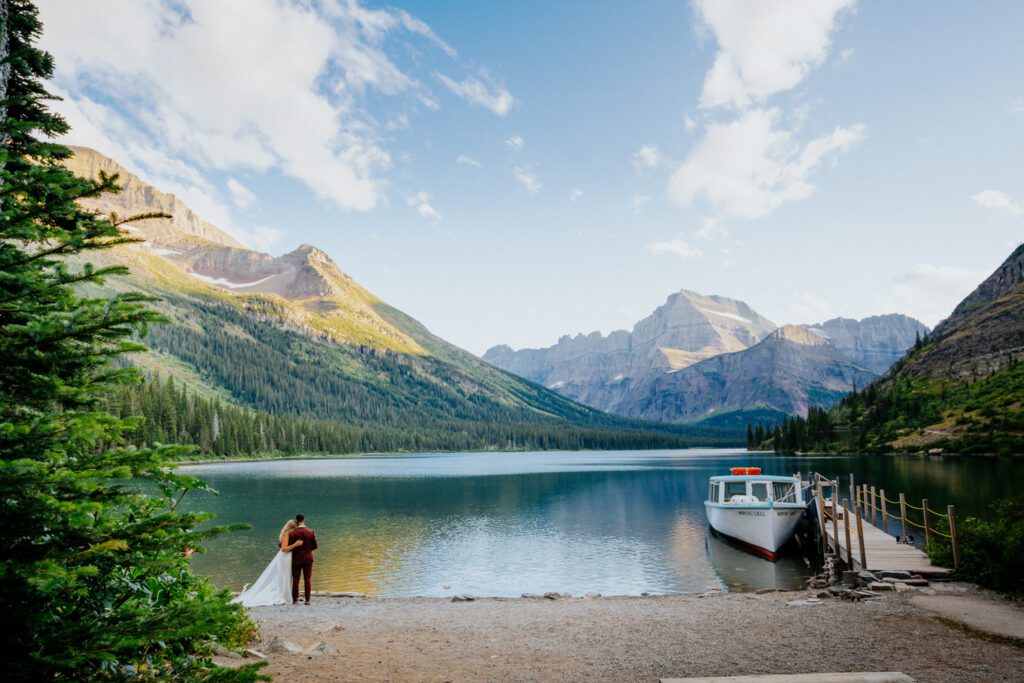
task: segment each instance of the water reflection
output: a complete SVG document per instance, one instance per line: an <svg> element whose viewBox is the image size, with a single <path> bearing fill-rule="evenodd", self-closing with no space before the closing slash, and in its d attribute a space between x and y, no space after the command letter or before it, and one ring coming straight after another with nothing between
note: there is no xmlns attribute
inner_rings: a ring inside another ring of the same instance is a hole
<svg viewBox="0 0 1024 683"><path fill-rule="evenodd" d="M913 500L927 494L934 505L955 502L962 515L980 512L989 499L1018 488L1023 470L1021 461L949 459L935 464L920 458L787 458L736 451L696 451L474 454L371 457L220 464L187 468L222 492L218 497L195 497L189 505L217 513L217 523L250 522L254 529L216 539L193 566L223 585L238 588L256 577L275 552L276 535L283 522L302 511L320 539L314 575L316 588L384 595L447 595L460 592L502 596L558 591L622 594L695 592L714 587L736 590L797 586L808 573L798 556L773 564L709 537L703 507L708 477L737 464L761 465L768 472L784 474L817 470L830 475L854 473L856 480L885 485L890 496L901 489Z"/></svg>

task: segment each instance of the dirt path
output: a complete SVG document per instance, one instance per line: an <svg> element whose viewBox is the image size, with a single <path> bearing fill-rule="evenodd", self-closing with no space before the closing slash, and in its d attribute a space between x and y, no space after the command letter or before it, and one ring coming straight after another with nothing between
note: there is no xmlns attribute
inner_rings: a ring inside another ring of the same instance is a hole
<svg viewBox="0 0 1024 683"><path fill-rule="evenodd" d="M923 682L1020 681L1024 678L1024 648L988 641L947 627L911 602L915 594L893 594L860 604L828 599L816 604L791 605L787 602L810 597L810 593L787 593L633 598L480 600L458 604L442 599L323 598L310 605L257 608L252 612L263 628L262 649L277 635L308 649L322 640L340 648L341 655L272 653L267 671L277 680L328 681L553 681L577 680L652 681L662 677L837 671L902 671ZM963 587L938 590L963 593Z"/></svg>

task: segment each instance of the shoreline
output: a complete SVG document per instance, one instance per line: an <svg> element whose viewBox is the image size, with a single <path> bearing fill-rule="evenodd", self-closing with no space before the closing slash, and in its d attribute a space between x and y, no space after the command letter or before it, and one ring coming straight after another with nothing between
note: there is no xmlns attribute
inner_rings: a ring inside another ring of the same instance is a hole
<svg viewBox="0 0 1024 683"><path fill-rule="evenodd" d="M461 681L633 680L652 681L667 677L815 673L834 671L903 671L920 682L1014 680L1024 668L1024 640L978 637L978 623L962 630L948 623L920 598L958 605L967 601L973 612L1008 614L1010 626L1024 632L1024 609L997 595L965 584L952 583L897 593L893 592L860 602L815 598L818 591L589 598L481 598L457 603L448 598L351 598L315 596L310 606L292 605L252 608L249 612L261 627L261 640L252 646L268 656L266 672L280 680ZM297 646L298 652L269 652L282 647L285 640ZM224 658L226 665L246 661Z"/></svg>
<svg viewBox="0 0 1024 683"><path fill-rule="evenodd" d="M753 456L764 456L816 458L862 457L866 458L887 457L945 458L1024 458L1024 453L1004 455L992 453L948 453L933 455L921 452L851 453L803 453L776 453L772 451L748 451L739 447L698 447L675 449L510 449L496 450L364 452L335 454L317 453L277 456L272 455L241 457L231 457L173 461L169 464L174 467L208 465L226 463L252 463L274 461L318 460L329 459L357 459L367 457L396 457L420 455L433 456L476 454L524 453L609 452L621 451L640 452L668 450L678 451L703 450L726 451L742 451Z"/></svg>

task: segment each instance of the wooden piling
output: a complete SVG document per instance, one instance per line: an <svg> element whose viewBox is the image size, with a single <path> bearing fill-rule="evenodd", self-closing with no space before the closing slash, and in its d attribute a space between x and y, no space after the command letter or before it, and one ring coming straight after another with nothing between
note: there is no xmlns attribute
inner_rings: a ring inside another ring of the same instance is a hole
<svg viewBox="0 0 1024 683"><path fill-rule="evenodd" d="M849 476L850 485L849 483L850 497L848 498L852 501L855 497L855 486L854 475L851 473Z"/></svg>
<svg viewBox="0 0 1024 683"><path fill-rule="evenodd" d="M883 532L888 533L887 510L887 504L884 489L880 489L880 496L881 510L882 528Z"/></svg>
<svg viewBox="0 0 1024 683"><path fill-rule="evenodd" d="M901 516L902 530L902 534L905 538L907 535L907 520L906 505L905 494L901 492L899 495L900 512Z"/></svg>
<svg viewBox="0 0 1024 683"><path fill-rule="evenodd" d="M857 531L859 550L860 561L862 570L867 570L865 542L864 537L862 517L858 513L857 518Z"/></svg>
<svg viewBox="0 0 1024 683"><path fill-rule="evenodd" d="M870 488L871 516L871 523L873 526L877 526L877 499L876 488L873 484Z"/></svg>
<svg viewBox="0 0 1024 683"><path fill-rule="evenodd" d="M924 521L925 541L925 548L927 549L930 545L931 532L928 505L928 500L923 498L922 503L923 517Z"/></svg>
<svg viewBox="0 0 1024 683"><path fill-rule="evenodd" d="M844 523L847 559L847 565L848 569L853 570L854 566L852 551L851 533L850 524L851 523L850 516L849 499L844 502Z"/></svg>
<svg viewBox="0 0 1024 683"><path fill-rule="evenodd" d="M958 569L960 562L960 555L955 517L955 505L949 505L948 508L949 524L951 540L951 544L954 562L954 569Z"/></svg>
<svg viewBox="0 0 1024 683"><path fill-rule="evenodd" d="M819 548L822 554L827 550L826 526L825 525L823 488L820 475L815 474L816 494L816 506L818 514Z"/></svg>
<svg viewBox="0 0 1024 683"><path fill-rule="evenodd" d="M832 502L832 506L831 510L833 526L833 537L835 541L836 551L836 557L841 559L839 536L838 529L838 481L831 482Z"/></svg>

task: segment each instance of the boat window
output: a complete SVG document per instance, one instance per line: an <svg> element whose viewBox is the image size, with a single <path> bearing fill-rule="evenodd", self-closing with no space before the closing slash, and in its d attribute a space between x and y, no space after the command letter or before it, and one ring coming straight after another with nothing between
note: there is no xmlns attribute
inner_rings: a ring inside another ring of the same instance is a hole
<svg viewBox="0 0 1024 683"><path fill-rule="evenodd" d="M733 496L746 495L746 481L740 481L738 482L725 482L725 489L724 502L730 501Z"/></svg>
<svg viewBox="0 0 1024 683"><path fill-rule="evenodd" d="M773 496L775 502L796 503L796 492L794 484L788 483L777 482L773 484Z"/></svg>
<svg viewBox="0 0 1024 683"><path fill-rule="evenodd" d="M711 482L709 485L709 492L707 500L713 502L717 502L717 482Z"/></svg>
<svg viewBox="0 0 1024 683"><path fill-rule="evenodd" d="M768 497L768 482L755 482L751 484L751 494L760 501L767 501Z"/></svg>

